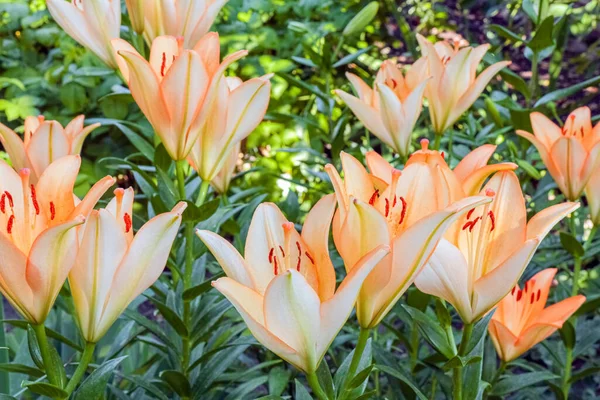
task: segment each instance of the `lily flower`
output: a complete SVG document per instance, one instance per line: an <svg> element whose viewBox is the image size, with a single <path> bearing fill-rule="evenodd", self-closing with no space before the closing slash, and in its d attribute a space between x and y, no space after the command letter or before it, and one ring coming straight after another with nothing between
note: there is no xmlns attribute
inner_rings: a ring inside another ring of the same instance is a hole
<svg viewBox="0 0 600 400"><path fill-rule="evenodd" d="M129 43L120 39L113 40L113 45L119 56L119 67L129 85L132 95L160 138L172 159L176 161L185 160L214 110L213 103L222 104L224 74L225 68L248 53L244 49L226 57L220 63L219 38L215 32L204 36L192 50L184 50L182 39L171 36L159 36L153 41L150 53L150 61L146 61ZM255 82L251 85L247 86L237 94L228 106L234 111L228 114L228 120L240 120L247 110L241 101L248 101L248 92L254 90L259 83ZM266 84L260 80L260 85Z"/></svg>
<svg viewBox="0 0 600 400"><path fill-rule="evenodd" d="M221 9L226 4L228 0L178 0L174 1L156 0L128 0L128 11L132 21L143 21L136 24L138 30L142 25L145 39L149 45L159 36L169 35L183 38L183 46L187 49L194 48L198 42L208 32Z"/></svg>
<svg viewBox="0 0 600 400"><path fill-rule="evenodd" d="M229 77L220 81L216 96L205 107L210 110L203 126L200 128L201 132L198 139L193 146L188 161L202 179L206 181L213 181L225 164L232 156L232 152L262 121L267 110L270 98L270 74L262 77L252 79L245 82L236 77Z"/></svg>
<svg viewBox="0 0 600 400"><path fill-rule="evenodd" d="M448 166L439 152L427 150L428 140L422 140L423 149L410 157L403 172L393 168L376 152L369 152L366 157L371 174L353 157L345 153L341 154L344 181L332 165L327 165L325 169L333 183L339 207L333 221L333 236L336 247L344 261L347 271L351 272L357 260L373 249L381 245L390 245L391 253L381 261L365 282L357 303L357 314L360 325L364 328L372 328L378 325L416 278L445 232L462 214L479 205L492 201L487 196L474 196L487 177L497 170L515 168L514 164L497 164L493 166L485 166L490 154L490 147L480 149L457 167L460 173L454 173Z"/></svg>
<svg viewBox="0 0 600 400"><path fill-rule="evenodd" d="M119 38L121 25L121 0L73 0L69 2L62 0L47 0L47 6L50 13L55 20L73 39L96 55L106 64L112 68L117 68L117 64L111 43L112 39Z"/></svg>
<svg viewBox="0 0 600 400"><path fill-rule="evenodd" d="M24 124L24 136L23 140L13 130L0 123L0 141L9 155L14 168L18 171L24 168L31 169L30 181L34 184L49 165L56 160L67 155L78 155L81 151L84 140L93 130L99 127L99 123L93 124L84 128L84 116L80 115L74 119L65 127L56 121L46 121L42 115L37 117L31 116L26 118Z"/></svg>
<svg viewBox="0 0 600 400"><path fill-rule="evenodd" d="M517 134L532 143L537 149L544 164L562 192L568 200L575 201L580 197L592 175L597 167L600 153L600 123L592 128L591 113L589 107L581 107L570 113L562 129L545 116L538 112L531 113L530 118L534 134L517 129ZM592 199L595 193L591 189Z"/></svg>
<svg viewBox="0 0 600 400"><path fill-rule="evenodd" d="M120 188L115 190L115 195L106 208L92 211L86 222L82 235L75 265L69 275L69 282L82 335L87 342L96 343L101 339L119 316L135 298L148 288L158 279L165 267L171 247L176 236L182 219L181 215L186 207L186 203L182 202L176 205L172 211L157 215L141 227L135 235L132 227L134 192L132 188L125 189Z"/></svg>
<svg viewBox="0 0 600 400"><path fill-rule="evenodd" d="M148 5L146 0L125 0L126 6L131 24L133 29L136 33L140 35L144 33L145 29L145 10Z"/></svg>
<svg viewBox="0 0 600 400"><path fill-rule="evenodd" d="M483 207L472 208L458 224L451 234L441 241L428 263L415 281L416 286L423 292L442 298L453 305L465 323L473 323L495 307L517 283L542 240L556 223L579 207L579 203L562 203L547 208L537 214L528 222L525 202L517 175L512 171L502 171L495 174L485 186L482 192L493 197L493 201Z"/></svg>
<svg viewBox="0 0 600 400"><path fill-rule="evenodd" d="M403 75L400 69L389 61L384 61L377 75L372 89L359 77L350 73L346 74L359 98L337 89L336 92L348 106L365 127L382 141L404 157L408 155L412 136L412 132L422 110L423 96L427 81L425 59L421 58Z"/></svg>
<svg viewBox="0 0 600 400"><path fill-rule="evenodd" d="M213 286L228 298L238 311L257 340L280 357L308 374L315 372L329 346L350 315L362 283L373 268L390 250L385 246L380 246L361 259L336 290L335 272L329 256L328 243L329 230L336 203L333 194L321 199L308 214L301 235L296 231L293 223L288 222L277 207L271 203L261 204L256 210L249 229L243 258L231 244L219 236L209 231L197 231L198 235L221 265L227 276L213 282Z"/></svg>
<svg viewBox="0 0 600 400"><path fill-rule="evenodd" d="M0 161L0 241L0 252L2 259L0 266L0 292L25 319L34 324L40 324L44 322L69 272L74 264L78 246L78 240L76 227L82 224L104 192L114 183L114 178L106 177L94 186L83 200L76 204L76 198L72 192L81 162L79 156L66 156L49 165L42 174L35 185L30 180L31 170L24 168L17 172L4 161Z"/></svg>
<svg viewBox="0 0 600 400"><path fill-rule="evenodd" d="M212 179L211 184L217 192L222 194L227 193L236 168L238 162L240 158L241 144L242 143L238 143L230 154L225 160L223 166L218 174Z"/></svg>
<svg viewBox="0 0 600 400"><path fill-rule="evenodd" d="M432 79L428 81L425 95L429 103L429 110L433 127L436 134L441 135L457 121L464 112L468 110L477 99L494 76L501 70L511 63L507 61L503 61L493 64L477 76L477 69L482 59L489 48L489 44L482 45L475 47L466 47L460 48L458 42L453 46L444 41L437 42L435 45L417 33L417 38L421 48L422 56L427 59L428 72Z"/></svg>
<svg viewBox="0 0 600 400"><path fill-rule="evenodd" d="M557 269L551 268L539 272L525 284L523 290L517 285L512 290L499 304L489 324L489 332L498 354L501 359L506 362L514 360L537 344L543 341L561 327L584 302L586 298L581 295L570 297L545 308L550 288Z"/></svg>

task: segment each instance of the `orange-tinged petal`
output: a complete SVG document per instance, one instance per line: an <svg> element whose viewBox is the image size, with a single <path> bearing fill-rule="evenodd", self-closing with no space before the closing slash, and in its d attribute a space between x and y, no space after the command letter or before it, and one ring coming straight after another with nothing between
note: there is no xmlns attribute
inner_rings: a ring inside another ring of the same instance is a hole
<svg viewBox="0 0 600 400"><path fill-rule="evenodd" d="M376 109L357 98L341 90L335 90L335 92L344 102L367 129L377 136L383 141L387 143L392 143L390 134L388 132L380 115Z"/></svg>
<svg viewBox="0 0 600 400"><path fill-rule="evenodd" d="M527 239L537 238L541 241L558 222L580 207L579 203L566 202L551 206L541 211L532 217L527 226Z"/></svg>
<svg viewBox="0 0 600 400"><path fill-rule="evenodd" d="M453 170L453 171L459 181L465 181L468 177L479 169L487 165L488 162L496 150L497 146L489 144L486 144L478 147L465 156L457 165Z"/></svg>
<svg viewBox="0 0 600 400"><path fill-rule="evenodd" d="M114 52L116 54L115 58L119 69L125 81L125 82L129 82L130 78L129 66L125 59L119 54L127 52L133 54L137 54L137 50L128 42L119 38L117 38L110 41Z"/></svg>
<svg viewBox="0 0 600 400"><path fill-rule="evenodd" d="M216 32L209 32L198 41L194 47L194 50L201 56L205 66L210 76L213 76L219 67L220 63L220 51L219 34Z"/></svg>
<svg viewBox="0 0 600 400"><path fill-rule="evenodd" d="M561 128L557 125L553 123L550 119L543 114L539 112L532 112L530 116L530 120L532 125L533 132L535 136L544 147L549 150L552 146L554 142L561 138L562 136Z"/></svg>
<svg viewBox="0 0 600 400"><path fill-rule="evenodd" d="M367 165L371 174L380 179L384 181L387 185L391 184L392 180L392 174L395 169L391 164L384 159L381 155L374 151L370 151L366 153L365 157Z"/></svg>
<svg viewBox="0 0 600 400"><path fill-rule="evenodd" d="M100 199L109 188L115 184L116 179L110 176L106 176L93 185L81 202L78 203L72 212L70 216L82 215L87 216L96 205Z"/></svg>
<svg viewBox="0 0 600 400"><path fill-rule="evenodd" d="M336 201L334 193L320 199L313 207L306 217L303 227L301 235L304 242L308 247L307 251L310 255L311 262L314 261L319 283L318 290L318 294L322 302L328 300L333 296L336 285L335 271L329 253L329 235L331 222L336 208Z"/></svg>
<svg viewBox="0 0 600 400"><path fill-rule="evenodd" d="M229 278L221 278L211 284L230 301L242 317L255 338L263 345L278 355L278 356L299 368L305 370L306 366L303 357L295 350L267 329L264 324L264 319L263 306L264 300L262 296L256 292Z"/></svg>
<svg viewBox="0 0 600 400"><path fill-rule="evenodd" d="M369 202L370 199L374 191L374 185L368 173L362 163L348 153L342 152L340 155L342 166L344 173L344 183L346 190L348 196L352 196L364 202Z"/></svg>
<svg viewBox="0 0 600 400"><path fill-rule="evenodd" d="M353 268L345 278L333 297L321 304L321 330L319 336L317 348L318 359L322 358L337 334L346 322L353 308L362 285L365 280L382 259L388 254L390 250L389 246L380 246L375 249L363 257Z"/></svg>
<svg viewBox="0 0 600 400"><path fill-rule="evenodd" d="M319 338L321 318L320 311L320 301L317 294L301 274L292 269L274 278L266 289L264 297L264 307L265 327L271 332L291 347L295 349L304 360L306 371L310 373L315 371L319 361L316 351Z"/></svg>
<svg viewBox="0 0 600 400"><path fill-rule="evenodd" d="M372 106L373 98L373 90L360 78L357 75L347 72L346 75L347 78L351 83L354 89L360 100L369 106Z"/></svg>
<svg viewBox="0 0 600 400"><path fill-rule="evenodd" d="M226 4L228 0L214 0L211 2L209 2L205 12L200 20L196 25L191 35L186 34L186 46L192 46L204 35L208 32L221 9Z"/></svg>
<svg viewBox="0 0 600 400"><path fill-rule="evenodd" d="M470 302L469 279L469 273L467 263L462 253L451 243L442 238L426 265L418 275L415 280L415 284L420 291L442 298L452 304L458 312L463 321L470 321L472 317L472 311Z"/></svg>
<svg viewBox="0 0 600 400"><path fill-rule="evenodd" d="M562 137L553 144L550 153L551 157L564 178L564 184L557 180L557 183L569 201L573 201L577 200L581 194L587 182L583 182L581 178L581 174L584 166L587 154L584 147L579 140L574 137Z"/></svg>
<svg viewBox="0 0 600 400"><path fill-rule="evenodd" d="M248 267L245 261L236 249L229 242L218 235L212 232L204 230L197 230L196 234L201 239L211 252L226 274L229 277L243 285L253 289L255 288L254 280L252 274L252 269Z"/></svg>
<svg viewBox="0 0 600 400"><path fill-rule="evenodd" d="M80 328L85 339L92 342L97 342L100 338L97 334L97 328L100 324L105 305L110 293L114 277L118 267L127 250L128 242L121 227L113 215L108 211L102 209L91 213L86 222L75 264L69 275L69 280Z"/></svg>
<svg viewBox="0 0 600 400"><path fill-rule="evenodd" d="M97 327L96 336L102 337L118 317L136 297L149 287L157 280L164 269L173 243L181 223L181 215L187 204L182 202L176 205L172 211L157 215L145 224L136 234L119 266L114 276L109 297L106 301L101 324Z"/></svg>
<svg viewBox="0 0 600 400"><path fill-rule="evenodd" d="M579 295L570 297L552 305L544 309L536 318L536 323L550 325L556 328L560 328L571 316L586 300L585 296Z"/></svg>
<svg viewBox="0 0 600 400"><path fill-rule="evenodd" d="M501 163L489 165L486 165L476 170L464 179L462 187L466 195L474 195L480 192L482 186L489 177L496 172L505 171L512 171L518 168L517 164L507 162L505 163Z"/></svg>
<svg viewBox="0 0 600 400"><path fill-rule="evenodd" d="M74 264L78 247L77 229L72 229L84 223L84 217L79 217L47 229L38 236L33 243L28 258L26 272L26 278L32 290L34 297L34 307L31 311L36 323L43 323L51 309L57 296Z"/></svg>
<svg viewBox="0 0 600 400"><path fill-rule="evenodd" d="M54 225L64 222L71 217L75 208L73 190L81 163L81 158L77 155L70 155L61 158L50 164L44 171L40 177L36 186L37 196L40 205L41 211L45 213L48 221L52 221L51 224ZM50 212L53 208L54 212Z"/></svg>
<svg viewBox="0 0 600 400"><path fill-rule="evenodd" d="M3 294L20 314L29 321L35 321L33 314L33 293L26 279L26 275L27 255L15 246L12 242L4 233L0 233L0 254L2 254L2 262L0 262L0 288Z"/></svg>
<svg viewBox="0 0 600 400"><path fill-rule="evenodd" d="M498 354L499 358L506 362L512 360L520 355L519 351L515 346L518 339L514 334L500 322L492 319L489 325L489 333Z"/></svg>
<svg viewBox="0 0 600 400"><path fill-rule="evenodd" d="M514 251L505 261L490 272L483 276L474 283L472 304L473 310L473 322L496 306L515 286L534 254L540 242L540 239L531 239L526 241L522 246Z"/></svg>
<svg viewBox="0 0 600 400"><path fill-rule="evenodd" d="M47 121L42 123L30 140L27 147L27 152L37 176L41 176L44 171L52 162L70 154L71 146L62 126L57 121Z"/></svg>
<svg viewBox="0 0 600 400"><path fill-rule="evenodd" d="M14 131L2 124L0 124L0 141L5 150L9 155L12 164L16 170L20 170L23 168L30 168L32 167L29 160L22 140Z"/></svg>

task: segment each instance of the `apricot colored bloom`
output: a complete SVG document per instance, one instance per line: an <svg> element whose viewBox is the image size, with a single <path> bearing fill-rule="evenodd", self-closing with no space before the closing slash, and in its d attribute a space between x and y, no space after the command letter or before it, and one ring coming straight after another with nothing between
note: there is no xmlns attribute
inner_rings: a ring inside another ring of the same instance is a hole
<svg viewBox="0 0 600 400"><path fill-rule="evenodd" d="M308 373L315 371L331 343L348 318L353 308L361 285L373 268L390 250L385 246L380 246L361 259L347 276L337 290L335 272L329 256L328 243L329 230L336 203L333 194L321 199L308 214L301 235L296 231L293 223L288 222L277 207L270 203L261 204L255 212L249 229L243 258L229 242L210 231L197 231L198 235L222 266L227 276L213 282L213 286L228 298L241 315L256 339L266 347L291 364Z"/></svg>
<svg viewBox="0 0 600 400"><path fill-rule="evenodd" d="M232 152L262 121L267 110L270 98L270 75L252 79L245 82L235 76L220 80L216 95L204 106L208 109L204 125L200 129L200 134L188 158L189 162L203 180L212 181L231 157Z"/></svg>
<svg viewBox="0 0 600 400"><path fill-rule="evenodd" d="M212 179L211 184L214 189L219 193L223 194L227 192L229 188L230 184L235 172L237 164L240 158L241 144L242 143L238 143L233 150L225 160L223 166L218 174Z"/></svg>
<svg viewBox="0 0 600 400"><path fill-rule="evenodd" d="M457 167L456 173L450 169L439 152L427 150L427 141L423 140L424 149L410 157L403 171L396 170L375 152L368 153L366 157L371 174L353 157L345 153L341 154L344 181L332 165L325 166L333 184L339 207L333 221L333 235L336 247L344 261L347 270L351 272L357 260L373 249L381 245L389 245L392 251L378 265L365 282L357 303L357 315L361 327L372 328L379 323L413 282L429 258L437 243L456 219L472 208L491 201L487 196L470 196L478 192L486 177L497 170L515 168L513 164L485 165L493 150L494 146L477 149Z"/></svg>
<svg viewBox="0 0 600 400"><path fill-rule="evenodd" d="M219 102L223 96L224 71L232 63L248 53L244 49L226 57L220 63L219 42L218 34L210 33L202 38L192 50L184 50L182 40L171 36L159 36L152 43L149 62L145 60L129 43L120 39L113 40L114 47L119 55L119 66L123 75L129 84L132 95L160 138L172 159L177 161L186 159L201 134L206 122L214 111L213 102ZM231 96L227 105L232 111L228 117L227 123L234 121L237 115L241 119L247 109L247 102L251 96L248 92L254 93L257 84L255 80L252 85L248 85L235 96ZM266 84L260 80L260 85Z"/></svg>
<svg viewBox="0 0 600 400"><path fill-rule="evenodd" d="M113 178L107 177L96 184L82 201L78 202L73 193L73 189L81 161L79 156L66 156L50 164L44 171L35 185L30 180L30 169L24 168L17 172L5 162L0 161L0 250L3 259L0 265L0 292L23 317L33 324L40 324L44 322L69 272L74 265L78 244L76 227L81 225L102 195L114 182Z"/></svg>
<svg viewBox="0 0 600 400"><path fill-rule="evenodd" d="M336 92L364 125L371 132L400 155L408 156L412 136L412 132L422 110L423 95L427 80L425 60L420 58L404 75L400 69L389 61L384 61L375 79L373 90L357 76L350 73L345 74L353 86L358 98L351 95L341 90L336 90Z"/></svg>
<svg viewBox="0 0 600 400"><path fill-rule="evenodd" d="M117 64L111 43L112 39L119 38L121 25L121 0L73 0L69 2L62 0L47 0L48 9L54 19L73 39L96 55L106 64L112 68L117 68Z"/></svg>
<svg viewBox="0 0 600 400"><path fill-rule="evenodd" d="M95 343L101 339L119 316L135 298L153 284L159 277L164 269L174 240L181 222L181 215L187 205L182 201L170 212L157 215L141 227L135 236L132 225L132 209L134 198L134 191L131 187L126 190L120 188L115 190L115 196L105 209L93 210L85 224L75 265L69 275L69 282L82 335L87 342Z"/></svg>
<svg viewBox="0 0 600 400"><path fill-rule="evenodd" d="M514 360L537 344L543 341L563 325L571 316L585 301L585 297L581 295L570 297L545 308L550 288L557 269L551 268L539 272L525 284L523 290L517 285L512 290L499 304L489 324L489 332L498 354L501 359L506 362Z"/></svg>
<svg viewBox="0 0 600 400"><path fill-rule="evenodd" d="M143 7L140 0L129 0L128 5L128 11L131 19L135 22L138 30L143 20L143 28L144 36L148 44L152 43L157 37L167 35L183 38L183 46L187 49L193 49L198 42L208 32L221 9L228 0L143 0Z"/></svg>
<svg viewBox="0 0 600 400"><path fill-rule="evenodd" d="M417 33L417 38L421 47L422 56L427 59L428 73L432 78L428 83L425 92L425 96L428 100L431 119L435 133L441 135L457 121L464 112L468 110L477 99L494 76L505 67L509 65L510 61L504 61L493 64L477 76L477 69L482 59L489 48L489 44L482 45L475 47L467 47L459 48L458 42L453 46L444 40L433 44Z"/></svg>
<svg viewBox="0 0 600 400"><path fill-rule="evenodd" d="M485 206L471 209L440 243L428 263L415 282L420 291L442 298L453 305L465 323L472 323L480 318L496 306L517 283L540 243L556 223L580 206L576 203L563 203L549 207L538 213L528 222L525 201L518 178L513 171L502 171L495 174L481 191L493 197L493 201Z"/></svg>
<svg viewBox="0 0 600 400"><path fill-rule="evenodd" d="M81 151L82 145L86 137L101 124L97 123L84 127L85 116L81 115L73 119L65 128L58 121L46 121L42 115L37 117L31 116L26 118L24 124L24 136L23 140L12 130L4 125L0 124L0 141L9 155L14 168L18 171L24 168L30 168L30 180L34 184L49 165L56 160L67 155L78 155Z"/></svg>
<svg viewBox="0 0 600 400"><path fill-rule="evenodd" d="M591 113L589 107L580 107L570 114L562 128L555 124L545 116L538 112L531 113L530 118L534 134L520 130L516 133L531 142L537 149L544 164L562 192L568 200L574 201L579 198L598 165L600 150L600 123L592 128Z"/></svg>
<svg viewBox="0 0 600 400"><path fill-rule="evenodd" d="M136 33L140 35L144 33L145 27L145 10L148 5L146 0L125 0L126 5L128 13L132 28Z"/></svg>

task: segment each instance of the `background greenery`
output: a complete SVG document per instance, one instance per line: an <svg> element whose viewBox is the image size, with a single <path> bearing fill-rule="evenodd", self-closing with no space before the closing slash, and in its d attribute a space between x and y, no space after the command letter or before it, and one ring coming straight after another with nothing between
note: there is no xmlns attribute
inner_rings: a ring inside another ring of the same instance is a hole
<svg viewBox="0 0 600 400"><path fill-rule="evenodd" d="M402 1L382 0L376 17L360 32L342 36L343 27L369 2L322 0L229 0L213 29L221 33L223 54L246 48L251 53L231 70L244 79L274 72L271 106L265 121L243 144L244 156L228 196L204 206L205 217L221 206L210 218L197 222L205 229L218 229L242 249L252 211L262 201L277 202L290 220L301 222L304 214L319 197L333 190L322 167L329 162L338 163L341 149L361 159L372 147L393 161L393 154L364 129L332 91L336 88L351 90L343 73L349 70L370 81L383 61L390 58L409 65L417 56L415 32L445 40L459 35L472 43L492 43L485 63L508 58L512 63L441 142L453 165L472 148L487 143L497 144L496 161L513 161L520 165L518 172L532 213L564 199L533 149L514 133L515 129L529 129L529 113L535 109L562 120L574 108L585 104L600 118L600 5L598 1ZM174 203L176 190L165 181L148 177L172 172L173 166L161 146L155 149L152 131L118 76L66 35L51 19L42 0L0 0L0 122L19 128L26 116L40 113L64 123L83 112L89 123L96 121L104 123L86 140L78 193L85 193L92 183L108 173L118 177L120 186L138 188L136 226ZM145 297L141 296L99 345L99 360L122 357L109 386L107 398L167 398L184 397L226 399L269 397L310 398L299 373L256 344L226 300L212 291L206 281L221 271L198 241L196 249L195 287L185 294L197 311L191 327L181 326L181 287L177 268L184 263L182 249L175 252L163 277ZM583 260L582 290L589 297L575 334L567 330L533 349L512 366L515 378L494 393L526 399L561 395L551 389L564 361L564 343L574 345L576 357L572 398L591 399L600 397L600 315L599 242L592 243ZM414 385L429 398L443 398L451 385L433 348L418 336L412 317L399 305L370 343L366 354L382 367L368 385L368 393L377 398L415 398ZM6 304L9 358L22 369L10 375L13 396L23 380L40 377L29 352L28 332ZM555 300L568 296L572 258L557 234L545 240L524 279L543 268L559 266L558 287L552 292ZM79 345L77 329L69 314L72 305L64 294L48 322L63 360L72 360ZM353 321L341 332L326 359L330 369L338 372L357 335ZM196 347L192 371L188 378L176 370L181 333L189 334ZM496 367L496 357L488 341L484 360L473 364L489 382ZM433 315L434 301L412 290L403 302ZM592 227L583 209L577 224L577 237L584 240ZM414 136L432 138L426 107ZM518 377L537 372L536 379L518 381ZM190 190L198 185L197 177L187 183ZM419 363L410 360L417 350ZM34 396L24 391L15 397ZM450 150L445 139L454 138Z"/></svg>

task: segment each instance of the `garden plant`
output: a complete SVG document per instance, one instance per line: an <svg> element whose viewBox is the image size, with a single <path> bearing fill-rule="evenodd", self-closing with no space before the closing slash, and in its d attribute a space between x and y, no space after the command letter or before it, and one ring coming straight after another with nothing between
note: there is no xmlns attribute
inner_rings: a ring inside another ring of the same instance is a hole
<svg viewBox="0 0 600 400"><path fill-rule="evenodd" d="M377 0L0 0L0 399L295 399L342 400L375 399L600 399L600 194L600 2L596 0Z"/></svg>

